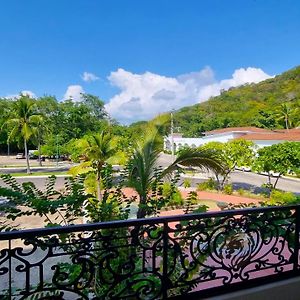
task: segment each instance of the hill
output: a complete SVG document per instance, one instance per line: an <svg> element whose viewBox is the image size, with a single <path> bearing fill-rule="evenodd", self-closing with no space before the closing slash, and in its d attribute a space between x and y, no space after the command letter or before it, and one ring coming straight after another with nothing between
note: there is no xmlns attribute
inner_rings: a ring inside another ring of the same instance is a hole
<svg viewBox="0 0 300 300"><path fill-rule="evenodd" d="M297 114L296 112L300 107L300 65L275 77L256 84L248 84L225 91L219 96L212 98L205 102L188 107L184 107L174 113L174 120L175 128L188 137L195 137L201 135L201 132L212 130L219 128L245 126L254 126L272 129L285 127L284 119L280 117L279 111L282 110L281 105L285 103L291 111L289 120L291 128L299 124L300 118L300 109Z"/></svg>

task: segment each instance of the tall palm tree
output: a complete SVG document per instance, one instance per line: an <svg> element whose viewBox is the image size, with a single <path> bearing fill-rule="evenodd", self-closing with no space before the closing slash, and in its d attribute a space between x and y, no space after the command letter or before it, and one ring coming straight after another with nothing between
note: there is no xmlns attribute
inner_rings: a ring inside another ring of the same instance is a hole
<svg viewBox="0 0 300 300"><path fill-rule="evenodd" d="M9 140L14 136L20 134L23 140L27 169L27 173L30 173L30 167L28 153L28 142L34 133L37 124L40 118L40 115L36 113L35 108L35 101L26 95L21 95L21 97L13 104L12 109L12 118L5 123L12 128L9 134Z"/></svg>
<svg viewBox="0 0 300 300"><path fill-rule="evenodd" d="M158 165L158 159L160 154L159 141L157 137L157 133L150 135L148 132L146 140L141 140L136 145L129 163L128 185L136 190L139 196L139 208L137 214L137 218L144 218L146 215L147 198L152 186L153 182L157 179L155 171ZM169 165L161 174L162 177L170 175L176 170L183 166L190 166L199 167L202 169L207 169L216 172L221 172L223 168L222 162L218 159L214 151L205 149L201 150L193 149L186 149L179 154L174 162Z"/></svg>
<svg viewBox="0 0 300 300"><path fill-rule="evenodd" d="M77 145L82 151L82 155L83 161L79 166L74 168L75 173L85 173L90 171L94 172L96 176L97 196L98 200L102 202L101 185L101 175L103 168L107 161L113 157L117 150L114 141L113 137L108 133L103 131L99 134L92 134L87 136L79 141Z"/></svg>
<svg viewBox="0 0 300 300"><path fill-rule="evenodd" d="M280 120L284 121L286 130L289 130L291 126L291 119L293 114L293 110L291 106L289 104L285 103L284 103L282 104L281 104L276 113L278 121L279 120L280 122Z"/></svg>

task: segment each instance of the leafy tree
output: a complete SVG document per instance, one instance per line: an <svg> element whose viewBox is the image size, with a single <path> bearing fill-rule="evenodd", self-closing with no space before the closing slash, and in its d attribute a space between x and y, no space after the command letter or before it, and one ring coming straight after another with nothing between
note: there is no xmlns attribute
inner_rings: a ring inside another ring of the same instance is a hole
<svg viewBox="0 0 300 300"><path fill-rule="evenodd" d="M107 115L104 108L104 102L98 97L94 95L88 94L82 94L83 102L86 106L90 108L92 115L96 117L98 119L102 119L106 117Z"/></svg>
<svg viewBox="0 0 300 300"><path fill-rule="evenodd" d="M254 166L255 170L262 172L266 172L268 175L268 185L271 189L275 189L279 179L283 175L285 175L291 172L299 173L300 169L300 142L286 142L284 143L275 144L271 146L262 148L257 151L258 156L255 161ZM272 185L271 179L273 172L278 173L278 175L274 183Z"/></svg>
<svg viewBox="0 0 300 300"><path fill-rule="evenodd" d="M40 115L36 113L36 108L34 100L30 98L26 95L21 95L20 99L19 99L13 103L11 114L12 118L7 120L6 124L10 127L11 126L12 128L9 135L9 138L17 135L21 135L24 143L25 156L26 160L27 168L27 173L30 173L30 169L28 153L28 147L27 147L29 139L31 138L41 117Z"/></svg>
<svg viewBox="0 0 300 300"><path fill-rule="evenodd" d="M250 166L252 164L254 157L254 146L253 142L242 139L236 139L238 140L233 140L226 143L216 142L212 142L208 143L201 147L202 148L207 149L214 150L221 161L225 164L225 168L223 169L221 173L215 173L219 188L222 190L229 178L230 174L234 171L236 167L246 166Z"/></svg>

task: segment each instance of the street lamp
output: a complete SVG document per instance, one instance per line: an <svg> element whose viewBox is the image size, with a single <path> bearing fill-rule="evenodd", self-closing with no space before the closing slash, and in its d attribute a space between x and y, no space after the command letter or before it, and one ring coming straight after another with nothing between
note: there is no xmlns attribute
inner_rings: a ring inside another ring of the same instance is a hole
<svg viewBox="0 0 300 300"><path fill-rule="evenodd" d="M58 168L58 162L59 150L58 139L58 135L56 135L56 165Z"/></svg>
<svg viewBox="0 0 300 300"><path fill-rule="evenodd" d="M172 161L173 163L175 154L174 151L174 136L173 138L174 132L174 126L173 115L173 111L175 110L172 110L171 113L171 147Z"/></svg>

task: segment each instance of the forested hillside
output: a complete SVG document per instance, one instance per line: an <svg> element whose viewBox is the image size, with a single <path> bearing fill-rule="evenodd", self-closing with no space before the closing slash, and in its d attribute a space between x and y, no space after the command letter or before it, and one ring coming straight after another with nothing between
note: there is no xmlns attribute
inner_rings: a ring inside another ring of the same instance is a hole
<svg viewBox="0 0 300 300"><path fill-rule="evenodd" d="M174 119L175 128L186 136L193 137L199 136L201 132L218 128L241 126L255 126L265 128L282 128L299 126L300 118L300 66L295 68L273 78L256 84L249 84L225 91L219 96L212 98L205 102L192 106L183 108L174 113Z"/></svg>

